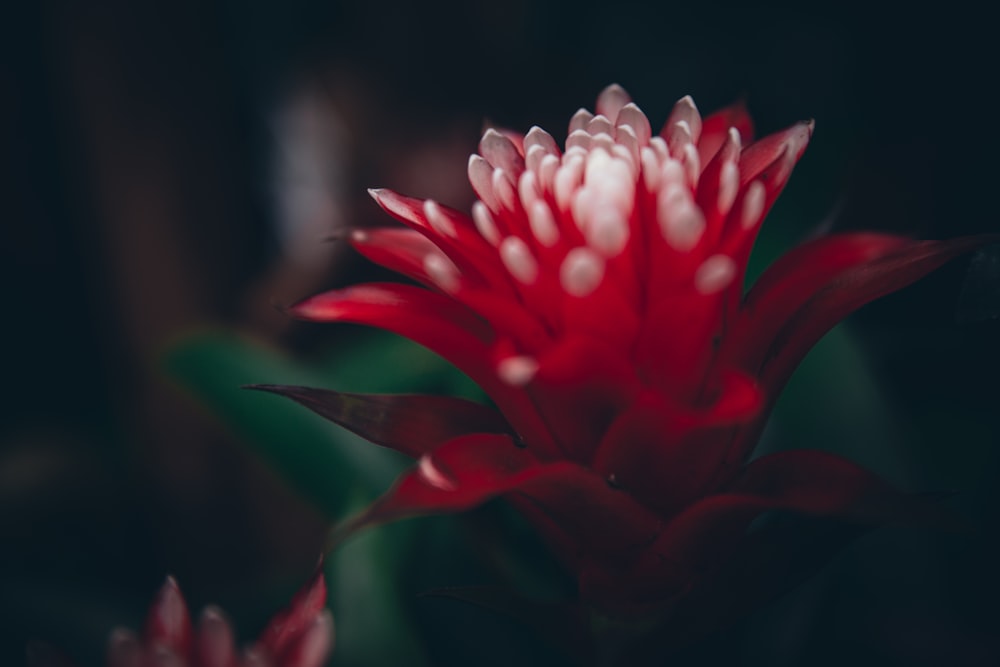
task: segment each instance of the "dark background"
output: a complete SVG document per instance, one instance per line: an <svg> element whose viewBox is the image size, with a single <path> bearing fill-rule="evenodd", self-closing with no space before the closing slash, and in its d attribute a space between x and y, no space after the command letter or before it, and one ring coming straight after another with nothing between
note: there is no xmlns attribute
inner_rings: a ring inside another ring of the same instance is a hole
<svg viewBox="0 0 1000 667"><path fill-rule="evenodd" d="M484 117L519 130L538 123L560 137L568 117L613 80L625 86L657 126L677 98L690 92L704 112L744 97L762 134L809 116L817 120L815 138L774 214L772 238L786 246L826 222L836 229L873 228L935 239L998 230L995 71L998 60L987 20L955 4L900 12L869 5L801 5L783 10L701 3L505 2L151 2L72 3L44 0L5 10L0 145L6 172L2 180L3 396L0 440L0 664L20 664L27 639L45 638L89 659L112 623L134 622L166 571L178 575L193 604L264 605L262 593L309 569L324 537L323 517L254 458L216 420L163 378L157 359L169 342L194 328L224 323L305 354L337 334L293 325L271 307L357 277L365 269L325 238L342 225L381 221L363 188L380 185L466 207L472 197L462 179ZM848 327L892 417L894 458L879 471L916 489L956 489L952 503L979 526L967 535L893 528L865 539L815 581L705 648L703 664L1000 665L996 527L1000 502L997 253L961 261L855 315ZM850 440L867 427L850 423L850 393L867 389L831 384L826 400L849 405L825 431ZM311 227L299 228L281 193L325 193ZM292 149L320 145L320 157L300 164Z"/></svg>

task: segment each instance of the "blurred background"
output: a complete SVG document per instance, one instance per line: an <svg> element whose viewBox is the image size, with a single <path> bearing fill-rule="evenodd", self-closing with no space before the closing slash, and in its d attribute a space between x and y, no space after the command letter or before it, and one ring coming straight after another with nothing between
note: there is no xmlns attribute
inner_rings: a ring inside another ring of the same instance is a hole
<svg viewBox="0 0 1000 667"><path fill-rule="evenodd" d="M295 324L276 308L315 292L378 275L337 241L346 228L387 222L364 190L377 185L467 208L472 200L464 169L485 120L524 131L536 123L562 139L569 116L611 82L623 84L657 127L676 99L690 92L704 113L743 97L763 134L810 116L818 123L812 144L768 222L753 262L758 266L818 230L870 228L935 239L998 230L993 83L997 54L984 21L954 5L902 14L864 5L800 5L788 12L687 2L472 2L202 1L81 3L40 0L5 10L0 115L3 164L2 241L4 392L0 435L0 664L20 665L31 638L61 647L80 664L101 664L106 633L117 623L136 627L165 573L175 574L195 610L213 601L230 611L247 641L310 574L328 524L386 487L401 464L276 398L238 390L245 383L298 383L362 391L434 390L475 396L477 390L436 358L393 338L353 328ZM1000 295L1000 254L995 249L956 262L906 290L863 309L821 343L791 383L761 447L821 447L846 454L911 491L956 491L949 503L977 527L962 535L898 526L864 537L804 586L694 651L693 665L1000 665L998 519L1000 515ZM559 652L512 623L453 601L416 597L434 587L518 580L525 588L555 595L570 587L506 509L492 506L466 517L411 521L358 540L331 564L331 590L340 637L333 665L559 664Z"/></svg>

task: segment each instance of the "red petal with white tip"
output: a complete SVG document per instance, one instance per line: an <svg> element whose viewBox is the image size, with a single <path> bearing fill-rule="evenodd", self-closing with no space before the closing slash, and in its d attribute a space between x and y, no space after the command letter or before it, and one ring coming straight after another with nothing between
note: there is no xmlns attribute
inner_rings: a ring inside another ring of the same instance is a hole
<svg viewBox="0 0 1000 667"><path fill-rule="evenodd" d="M362 256L376 264L414 280L432 289L441 289L442 285L427 273L426 259L429 255L440 254L439 248L430 240L420 233L411 229L397 228L377 228L366 230L356 230L350 237L351 244Z"/></svg>
<svg viewBox="0 0 1000 667"><path fill-rule="evenodd" d="M208 607L202 613L198 623L198 628L195 646L195 652L198 667L235 667L236 655L233 632L229 623L220 610L213 607Z"/></svg>
<svg viewBox="0 0 1000 667"><path fill-rule="evenodd" d="M615 122L621 109L632 101L631 97L624 88L617 84L611 84L602 91L598 96L595 108L598 115L602 115L608 119L613 123Z"/></svg>
<svg viewBox="0 0 1000 667"><path fill-rule="evenodd" d="M191 620L186 603L176 582L172 577L168 577L151 606L146 619L145 640L147 645L161 647L185 660L190 659L193 633Z"/></svg>
<svg viewBox="0 0 1000 667"><path fill-rule="evenodd" d="M690 95L686 95L675 104L660 134L669 141L669 137L678 123L682 123L691 141L697 144L702 134L703 124L701 116L693 100Z"/></svg>
<svg viewBox="0 0 1000 667"><path fill-rule="evenodd" d="M458 211L437 203L405 196L388 189L373 189L368 192L384 210L398 220L427 238L476 284L485 284L502 293L512 294L506 276L498 270L492 249L474 228L471 219ZM428 219L428 212L435 213L437 221Z"/></svg>
<svg viewBox="0 0 1000 667"><path fill-rule="evenodd" d="M373 283L329 292L304 300L290 309L291 314L308 320L326 322L350 322L382 328L411 339L442 356L468 375L487 392L519 435L549 457L557 454L552 439L524 392L500 381L496 374L489 346L494 336L489 326L464 306L444 296L411 286Z"/></svg>
<svg viewBox="0 0 1000 667"><path fill-rule="evenodd" d="M803 121L781 131L767 136L749 145L742 151L739 162L741 181L741 187L756 179L767 169L780 159L788 161L792 165L800 159L806 148L811 137L814 125L813 121Z"/></svg>
<svg viewBox="0 0 1000 667"><path fill-rule="evenodd" d="M731 308L742 294L746 266L755 240L760 228L759 222L765 217L787 183L796 164L804 153L811 137L814 125L812 121L798 123L780 132L768 136L752 144L741 153L739 161L739 194L728 217L723 244L724 250L736 260L739 270L730 301Z"/></svg>
<svg viewBox="0 0 1000 667"><path fill-rule="evenodd" d="M477 434L460 437L443 444L434 451L422 458L418 466L403 474L388 492L359 517L348 524L352 529L402 518L444 511L449 512L472 508L517 486L526 475L534 475L543 467L531 452L516 445L509 436Z"/></svg>
<svg viewBox="0 0 1000 667"><path fill-rule="evenodd" d="M493 167L502 169L516 179L525 168L523 155L507 136L491 128L485 132L479 144L479 152Z"/></svg>
<svg viewBox="0 0 1000 667"><path fill-rule="evenodd" d="M404 474L389 491L363 514L348 523L345 529L350 532L365 526L412 516L469 509L495 497L512 492L530 502L576 540L583 547L605 553L621 553L647 542L658 531L661 521L627 494L609 487L607 482L581 466L567 462L541 464L528 450L517 447L508 436L472 435L452 440L425 457L416 468Z"/></svg>
<svg viewBox="0 0 1000 667"><path fill-rule="evenodd" d="M489 326L468 309L451 299L417 287L393 283L369 283L323 293L303 300L288 309L291 314L302 319L319 322L351 322L384 328L414 340L433 350L453 348L459 357L472 356L469 352L479 352L493 340L493 333Z"/></svg>
<svg viewBox="0 0 1000 667"><path fill-rule="evenodd" d="M726 140L730 128L734 127L738 130L743 145L749 145L753 141L754 131L752 120L747 110L744 102L741 101L713 113L703 119L702 134L698 144L698 148L702 164L707 164L716 154Z"/></svg>

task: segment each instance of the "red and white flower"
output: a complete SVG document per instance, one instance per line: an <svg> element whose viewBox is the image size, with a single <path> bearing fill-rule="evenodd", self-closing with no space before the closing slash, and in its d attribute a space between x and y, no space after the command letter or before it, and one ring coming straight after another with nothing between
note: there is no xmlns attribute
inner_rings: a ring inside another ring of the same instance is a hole
<svg viewBox="0 0 1000 667"><path fill-rule="evenodd" d="M467 169L478 198L469 216L432 200L413 199L381 188L370 193L403 227L356 230L350 240L360 254L417 282L364 284L311 297L290 310L307 321L360 323L394 331L436 352L473 378L491 397L496 409L449 397L357 395L297 387L260 386L292 398L377 443L411 455L419 462L348 528L422 514L464 510L501 495L517 506L578 576L581 599L605 611L642 611L676 606L713 582L760 578L752 567L767 567L761 544L778 544L788 536L747 530L753 520L768 509L832 517L870 526L907 512L907 501L866 471L834 455L808 450L789 451L748 461L771 407L796 365L825 331L861 305L910 283L983 240L919 241L877 233L838 234L806 243L780 259L744 294L746 265L758 230L809 142L814 124L806 121L755 141L751 119L739 104L703 118L689 96L678 101L659 133L622 88L613 84L599 95L595 114L583 108L572 117L564 147L538 126L525 133L488 129Z"/></svg>
<svg viewBox="0 0 1000 667"><path fill-rule="evenodd" d="M109 641L107 666L115 667L322 667L333 649L334 630L331 614L325 609L326 591L323 573L319 571L293 599L290 605L272 618L257 641L243 651L237 651L233 629L224 614L216 607L205 608L196 624L192 623L187 605L175 580L168 577L149 609L142 638L124 627L114 630Z"/></svg>

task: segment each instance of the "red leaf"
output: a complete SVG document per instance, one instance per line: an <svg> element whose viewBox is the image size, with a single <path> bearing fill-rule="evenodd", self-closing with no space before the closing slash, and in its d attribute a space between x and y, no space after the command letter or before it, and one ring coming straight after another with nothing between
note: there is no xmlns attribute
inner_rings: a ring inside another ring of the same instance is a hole
<svg viewBox="0 0 1000 667"><path fill-rule="evenodd" d="M732 330L727 333L719 358L719 364L733 363L759 377L772 403L802 358L827 331L853 311L869 302L907 286L957 256L999 238L987 235L943 241L913 241L879 234L852 234L825 238L800 247L772 266L748 294L745 306ZM741 433L730 457L731 462L741 461L753 447L763 420Z"/></svg>
<svg viewBox="0 0 1000 667"><path fill-rule="evenodd" d="M839 275L850 269L895 252L913 242L902 237L872 233L852 233L824 237L797 247L774 262L756 282L748 294L738 316L726 338L719 353L721 358L736 363L750 372L756 374L768 348L779 331L795 313Z"/></svg>
<svg viewBox="0 0 1000 667"><path fill-rule="evenodd" d="M925 507L914 499L900 494L879 478L849 461L824 452L796 450L765 457L751 463L726 492L708 496L677 513L648 549L644 550L632 563L620 568L596 567L587 572L587 594L636 609L660 604L669 597L681 595L698 580L733 557L733 553L747 538L747 529L753 520L767 510L785 510L803 514L829 517L865 525L876 525L925 513Z"/></svg>
<svg viewBox="0 0 1000 667"><path fill-rule="evenodd" d="M770 359L766 359L762 380L768 387L781 386L804 355L833 325L864 304L905 287L957 256L998 238L979 236L943 241L916 241L888 255L851 267L829 282L791 317L772 345Z"/></svg>
<svg viewBox="0 0 1000 667"><path fill-rule="evenodd" d="M433 452L422 456L418 465L400 476L392 488L363 513L347 524L349 529L415 516L438 512L450 512L469 509L510 490L545 468L528 450L517 447L509 436L499 435L475 434L457 438L443 444ZM561 467L569 464L553 464Z"/></svg>
<svg viewBox="0 0 1000 667"><path fill-rule="evenodd" d="M608 553L619 553L648 542L660 527L661 521L626 493L614 489L588 469L571 462L541 463L527 450L516 447L507 435L469 435L449 441L430 454L425 454L415 468L403 474L393 487L366 511L343 526L339 534L344 535L366 526L413 516L469 509L500 495L516 492L518 497L526 498L585 549Z"/></svg>
<svg viewBox="0 0 1000 667"><path fill-rule="evenodd" d="M441 253L433 242L414 230L402 228L374 228L376 229L356 230L351 234L350 241L355 250L370 261L414 280L433 289L440 289L427 272L425 262L426 256Z"/></svg>
<svg viewBox="0 0 1000 667"><path fill-rule="evenodd" d="M473 433L511 433L510 427L500 414L492 409L470 401L451 397L423 395L390 395L358 394L295 386L273 385L251 385L246 388L274 393L291 399L339 425L376 444L396 450L415 458L458 436Z"/></svg>
<svg viewBox="0 0 1000 667"><path fill-rule="evenodd" d="M864 523L875 524L904 516L910 506L906 498L876 476L853 463L835 455L813 450L794 450L767 456L750 463L726 493L710 496L688 507L673 519L657 540L653 550L672 559L693 563L705 562L740 536L750 522L764 510L777 509L848 519Z"/></svg>

